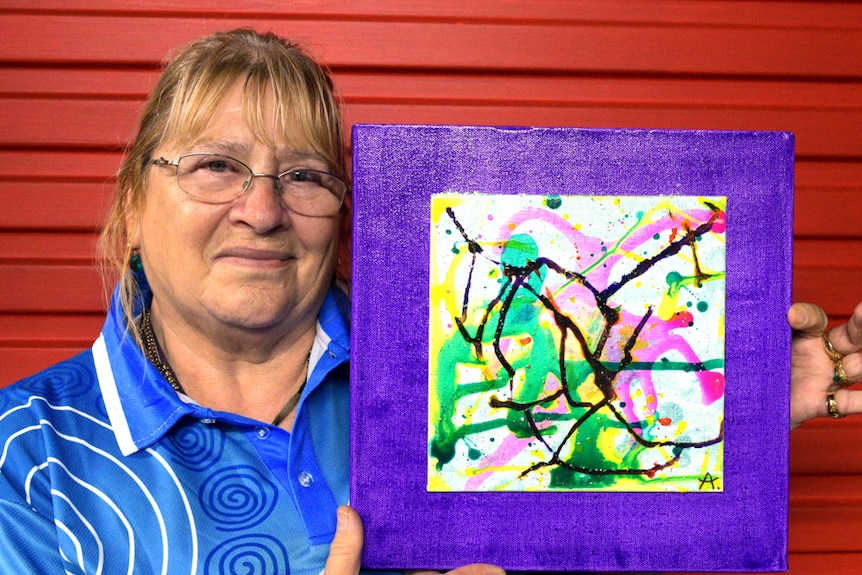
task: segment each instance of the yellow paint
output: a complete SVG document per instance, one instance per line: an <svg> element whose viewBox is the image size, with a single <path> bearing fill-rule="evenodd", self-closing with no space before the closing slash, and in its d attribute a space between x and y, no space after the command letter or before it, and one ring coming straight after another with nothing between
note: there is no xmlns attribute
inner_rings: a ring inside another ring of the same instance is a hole
<svg viewBox="0 0 862 575"><path fill-rule="evenodd" d="M451 491L449 484L438 475L430 473L428 475L428 491Z"/></svg>
<svg viewBox="0 0 862 575"><path fill-rule="evenodd" d="M625 454L619 448L618 438L621 430L610 428L604 428L600 430L596 439L596 445L606 459L620 465Z"/></svg>

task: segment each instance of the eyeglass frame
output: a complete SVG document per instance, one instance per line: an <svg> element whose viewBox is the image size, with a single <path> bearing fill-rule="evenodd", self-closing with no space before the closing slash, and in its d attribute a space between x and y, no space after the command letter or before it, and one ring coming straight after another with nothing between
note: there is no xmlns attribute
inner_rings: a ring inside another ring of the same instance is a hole
<svg viewBox="0 0 862 575"><path fill-rule="evenodd" d="M161 156L156 159L150 159L146 164L161 167L171 166L175 168L174 174L177 179L177 185L184 193L201 202L216 205L231 203L246 193L252 187L254 179L258 177L270 178L274 180L276 189L283 198L285 194L284 187L281 182L281 177L292 172L300 171L317 173L326 175L341 183L344 188L340 196L331 189L321 186L334 196L339 199L339 204L331 214L320 215L324 217L338 213L344 203L344 199L348 192L347 183L339 177L329 172L311 168L302 168L294 167L276 174L257 173L246 163L231 156L224 154L212 152L189 152L178 156L176 160L169 160ZM185 190L179 183L179 164L184 158L192 156L211 156L229 159L244 167L250 175L248 179L244 181L240 192L231 198L223 201L214 201L199 197Z"/></svg>

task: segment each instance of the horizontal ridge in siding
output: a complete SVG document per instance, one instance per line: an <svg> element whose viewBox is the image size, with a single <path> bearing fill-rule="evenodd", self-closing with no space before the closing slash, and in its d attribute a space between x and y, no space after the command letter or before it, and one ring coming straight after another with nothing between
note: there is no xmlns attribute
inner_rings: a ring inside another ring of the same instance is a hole
<svg viewBox="0 0 862 575"><path fill-rule="evenodd" d="M856 535L862 527L862 507L837 504L818 507L790 508L789 549L798 552L852 552L859 553L862 549L862 543ZM835 573L830 570L826 570L822 573Z"/></svg>
<svg viewBox="0 0 862 575"><path fill-rule="evenodd" d="M859 286L862 286L862 267L842 269L821 267L817 268L810 268L802 266L794 270L794 281L793 300L815 303L823 307L830 316L846 317L862 299L862 293Z"/></svg>
<svg viewBox="0 0 862 575"><path fill-rule="evenodd" d="M49 314L2 314L0 324L0 346L28 348L45 347L60 347L64 345L87 346L97 337L105 318L105 312L101 310L95 313Z"/></svg>
<svg viewBox="0 0 862 575"><path fill-rule="evenodd" d="M450 104L474 101L479 104L504 102L525 105L562 105L580 103L586 106L618 107L634 104L662 107L767 108L858 109L862 97L862 82L808 82L774 79L770 81L753 79L645 78L638 76L615 76L529 73L517 74L460 73L455 71L419 73L396 71L386 73L362 70L341 69L333 73L336 86L346 100L370 104L409 102L425 104ZM65 99L99 98L143 101L159 77L158 69L31 67L16 66L0 66L0 95L22 98L43 96Z"/></svg>
<svg viewBox="0 0 862 575"><path fill-rule="evenodd" d="M791 553L789 559L789 570L787 575L822 575L827 574L834 575L842 573L853 575L859 573L862 566L862 553L841 553L814 552L810 553ZM840 532L835 535L840 536Z"/></svg>
<svg viewBox="0 0 862 575"><path fill-rule="evenodd" d="M369 123L556 126L667 129L754 130L792 131L796 134L796 153L805 156L846 157L856 159L862 157L862 132L856 128L862 124L862 108L855 110L696 109L690 108L676 109L630 106L623 108L608 108L572 106L452 105L435 106L415 104L368 105L348 103L344 112L348 123ZM133 134L140 106L137 102L115 101L35 99L28 100L0 98L0 147L22 146L39 148L68 147L122 149Z"/></svg>
<svg viewBox="0 0 862 575"><path fill-rule="evenodd" d="M96 5L90 0L7 0L2 4L5 10L76 12L82 14L148 15L157 14L173 17L233 16L265 15L273 19L291 16L309 19L415 20L492 21L519 23L544 21L550 24L577 22L624 22L628 24L655 24L767 27L857 28L862 18L862 8L852 3L832 3L827 11L819 3L746 1L744 10L729 10L727 0L688 2L682 11L679 2L672 0L652 0L646 3L641 0L534 0L527 2L520 0L435 0L431 2L404 2L400 0L316 0L312 2L274 3L270 0L246 0L240 4L232 0L187 0L181 3L170 0L150 0L144 4L125 0L102 0Z"/></svg>
<svg viewBox="0 0 862 575"><path fill-rule="evenodd" d="M233 16L265 15L270 18L293 16L308 19L416 20L493 21L519 23L544 21L550 24L577 22L624 22L628 24L655 24L767 27L857 28L862 18L862 8L852 3L832 3L828 10L824 10L821 3L745 1L745 10L729 10L727 0L688 2L682 11L679 2L672 0L653 0L647 3L640 0L534 0L527 2L520 0L435 0L431 2L404 2L400 0L316 0L312 2L274 3L270 0L246 0L240 4L232 0L187 0L181 3L170 0L150 0L144 4L125 0L102 0L97 5L88 0L7 0L2 4L5 10L77 12L83 14L147 15L158 14L172 17Z"/></svg>
<svg viewBox="0 0 862 575"><path fill-rule="evenodd" d="M77 233L71 232L29 232L25 231L13 232L0 231L0 264L9 263L48 264L59 262L71 263L77 265L95 265L95 260L97 235L92 232Z"/></svg>
<svg viewBox="0 0 862 575"><path fill-rule="evenodd" d="M112 16L28 15L7 13L0 20L4 41L0 47L0 62L126 63L132 65L151 65L162 60L167 51L213 30L252 25L294 38L334 68L351 67L409 69L563 71L691 75L861 78L856 54L862 53L862 29L834 28L748 28L700 26L676 26L672 24L637 25L584 23L556 25L453 22L384 22L301 19L285 20L174 18Z"/></svg>
<svg viewBox="0 0 862 575"><path fill-rule="evenodd" d="M0 312L30 313L59 312L94 313L104 310L101 282L97 271L93 265L55 265L49 266L12 264L0 266L0 275L7 279L0 283Z"/></svg>
<svg viewBox="0 0 862 575"><path fill-rule="evenodd" d="M28 181L71 182L85 182L112 186L123 156L119 150L94 152L82 150L40 150L0 149L0 182Z"/></svg>
<svg viewBox="0 0 862 575"><path fill-rule="evenodd" d="M113 192L113 186L108 184L70 183L4 182L0 187L0 228L26 230L51 228L58 230L93 230L98 228L103 220Z"/></svg>
<svg viewBox="0 0 862 575"><path fill-rule="evenodd" d="M837 475L862 474L862 457L852 448L862 440L862 416L836 421L825 419L807 422L791 434L791 471L796 474Z"/></svg>

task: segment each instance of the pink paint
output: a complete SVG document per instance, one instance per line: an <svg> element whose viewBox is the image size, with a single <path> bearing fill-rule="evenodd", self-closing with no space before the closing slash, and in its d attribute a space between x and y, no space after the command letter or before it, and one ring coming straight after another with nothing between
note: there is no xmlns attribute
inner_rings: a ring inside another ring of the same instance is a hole
<svg viewBox="0 0 862 575"><path fill-rule="evenodd" d="M717 217L712 226L711 231L717 233L724 233L726 229L726 211L720 211Z"/></svg>
<svg viewBox="0 0 862 575"><path fill-rule="evenodd" d="M723 374L715 372L700 372L697 374L700 384L702 397L705 405L710 405L719 399L723 397L725 388L725 378Z"/></svg>
<svg viewBox="0 0 862 575"><path fill-rule="evenodd" d="M480 463L474 467L477 469L482 469L488 467L495 467L505 465L524 450L533 438L520 438L508 434L498 448L493 452L481 458ZM493 473L481 473L472 477L466 481L464 491L478 491L483 482L487 479L495 477Z"/></svg>
<svg viewBox="0 0 862 575"><path fill-rule="evenodd" d="M694 318L690 312L681 309L669 321L663 321L654 315L644 329L653 343L649 346L635 350L636 360L640 361L655 362L670 351L675 351L688 363L699 363L700 359L684 338L672 332L678 329L684 329L690 326ZM723 373L704 371L695 373L700 387L702 401L704 405L710 405L724 396L725 382ZM629 384L619 380L615 389L621 399L627 400L624 412L629 421L639 421L645 414L639 414L634 411L631 396L632 391ZM647 398L657 394L649 374L645 374L638 381L638 387ZM620 322L632 323L638 319L625 312ZM648 402L648 407L654 410L657 404Z"/></svg>
<svg viewBox="0 0 862 575"><path fill-rule="evenodd" d="M682 310L674 313L674 315L666 323L669 329L686 328L693 325L693 316L688 310Z"/></svg>

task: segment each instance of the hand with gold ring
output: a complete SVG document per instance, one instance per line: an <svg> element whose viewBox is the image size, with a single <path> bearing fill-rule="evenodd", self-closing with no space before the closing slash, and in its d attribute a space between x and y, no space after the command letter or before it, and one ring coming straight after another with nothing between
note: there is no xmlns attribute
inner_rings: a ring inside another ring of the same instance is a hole
<svg viewBox="0 0 862 575"><path fill-rule="evenodd" d="M813 304L797 303L788 310L788 321L793 332L791 367L791 430L811 418L827 416L839 418L852 414L862 413L862 392L845 388L862 379L862 303L858 304L848 322L827 331L828 317L822 308Z"/></svg>

